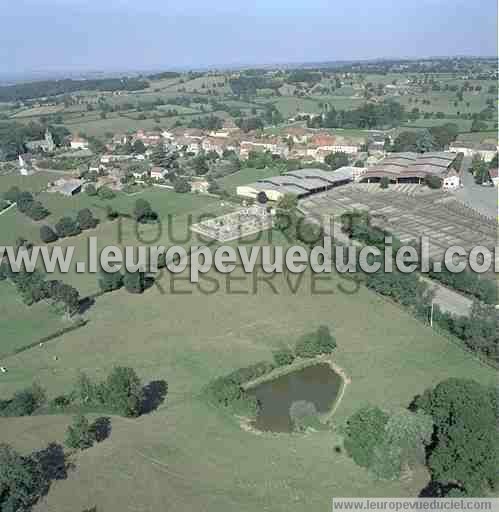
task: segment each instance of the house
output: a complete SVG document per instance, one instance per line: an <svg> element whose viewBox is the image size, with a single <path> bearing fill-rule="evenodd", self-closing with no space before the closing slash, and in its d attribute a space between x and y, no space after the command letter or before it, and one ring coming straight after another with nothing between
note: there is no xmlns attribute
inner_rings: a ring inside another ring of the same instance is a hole
<svg viewBox="0 0 499 512"><path fill-rule="evenodd" d="M301 127L290 127L285 129L283 133L285 137L292 140L296 144L304 144L308 142L312 138L312 134L307 130Z"/></svg>
<svg viewBox="0 0 499 512"><path fill-rule="evenodd" d="M208 191L209 186L209 182L205 180L193 180L191 184L191 191L197 193L207 193Z"/></svg>
<svg viewBox="0 0 499 512"><path fill-rule="evenodd" d="M79 193L82 189L83 181L79 179L68 179L62 178L51 184L51 185L48 189L49 192L56 192L66 196L71 197Z"/></svg>
<svg viewBox="0 0 499 512"><path fill-rule="evenodd" d="M155 166L156 167L152 167L150 173L150 177L153 179L164 179L167 174L167 170L163 168Z"/></svg>
<svg viewBox="0 0 499 512"><path fill-rule="evenodd" d="M156 145L160 143L163 136L157 132L147 132L147 133L143 130L138 130L134 136L134 141L140 140L146 147L153 145Z"/></svg>
<svg viewBox="0 0 499 512"><path fill-rule="evenodd" d="M89 148L89 144L87 140L81 137L77 136L73 136L71 139L70 144L71 148L74 149L80 150L81 149L87 149Z"/></svg>

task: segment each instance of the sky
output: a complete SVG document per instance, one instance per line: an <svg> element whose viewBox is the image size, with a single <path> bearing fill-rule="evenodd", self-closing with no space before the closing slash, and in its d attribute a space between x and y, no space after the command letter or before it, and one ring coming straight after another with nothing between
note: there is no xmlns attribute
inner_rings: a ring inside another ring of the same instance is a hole
<svg viewBox="0 0 499 512"><path fill-rule="evenodd" d="M15 73L35 71L86 70L145 70L179 68L189 68L384 58L466 55L497 56L497 0L253 0L242 2L238 0L113 0L0 0L0 73Z"/></svg>

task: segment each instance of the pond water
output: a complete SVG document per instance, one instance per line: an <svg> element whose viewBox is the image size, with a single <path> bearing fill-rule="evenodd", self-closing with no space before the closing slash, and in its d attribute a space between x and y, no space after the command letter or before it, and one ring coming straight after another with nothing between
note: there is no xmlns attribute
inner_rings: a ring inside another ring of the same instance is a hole
<svg viewBox="0 0 499 512"><path fill-rule="evenodd" d="M292 403L298 401L313 402L318 413L326 413L331 409L341 388L342 378L331 368L329 364L321 363L292 372L261 384L248 390L249 394L255 396L259 403L259 411L254 425L258 430L278 432L291 432L293 427L289 412Z"/></svg>

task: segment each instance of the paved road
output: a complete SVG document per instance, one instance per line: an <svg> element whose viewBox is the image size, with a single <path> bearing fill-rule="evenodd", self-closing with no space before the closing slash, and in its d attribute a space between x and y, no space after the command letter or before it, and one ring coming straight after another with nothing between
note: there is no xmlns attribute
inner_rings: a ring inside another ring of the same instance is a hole
<svg viewBox="0 0 499 512"><path fill-rule="evenodd" d="M476 185L473 177L468 171L471 164L471 157L466 157L463 162L463 181L464 187L453 193L455 198L472 208L489 217L496 219L498 215L498 194L499 190L497 187Z"/></svg>

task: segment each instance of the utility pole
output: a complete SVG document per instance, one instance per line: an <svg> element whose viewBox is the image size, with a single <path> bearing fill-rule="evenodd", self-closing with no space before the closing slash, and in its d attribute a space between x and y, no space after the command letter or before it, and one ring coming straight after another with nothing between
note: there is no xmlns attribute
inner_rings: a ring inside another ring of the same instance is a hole
<svg viewBox="0 0 499 512"><path fill-rule="evenodd" d="M430 318L430 326L433 327L433 316L434 308L434 304L433 299L431 303Z"/></svg>

